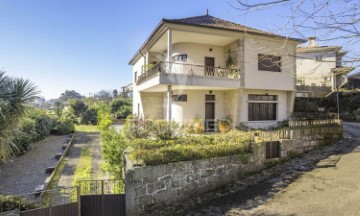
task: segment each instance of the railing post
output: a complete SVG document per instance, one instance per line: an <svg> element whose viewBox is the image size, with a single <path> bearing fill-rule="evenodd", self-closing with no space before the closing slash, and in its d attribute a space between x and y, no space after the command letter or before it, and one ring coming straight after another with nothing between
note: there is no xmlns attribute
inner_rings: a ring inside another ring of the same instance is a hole
<svg viewBox="0 0 360 216"><path fill-rule="evenodd" d="M78 208L78 216L81 216L81 204L80 189L80 185L79 185L77 186L76 187L77 198Z"/></svg>

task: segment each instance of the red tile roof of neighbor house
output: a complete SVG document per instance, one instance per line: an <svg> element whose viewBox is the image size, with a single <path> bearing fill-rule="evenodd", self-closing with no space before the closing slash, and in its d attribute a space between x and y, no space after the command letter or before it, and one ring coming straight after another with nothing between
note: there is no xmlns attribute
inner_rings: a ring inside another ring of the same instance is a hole
<svg viewBox="0 0 360 216"><path fill-rule="evenodd" d="M172 24L177 24L193 26L218 29L227 30L245 33L261 35L273 37L295 41L303 43L307 40L302 39L294 38L283 36L253 28L242 25L232 22L215 17L211 16L207 14L207 15L189 17L185 18L177 19L163 19L155 29L137 52L130 61L129 64L131 64L136 57L141 54L140 52L150 40L154 35L163 25L167 23Z"/></svg>

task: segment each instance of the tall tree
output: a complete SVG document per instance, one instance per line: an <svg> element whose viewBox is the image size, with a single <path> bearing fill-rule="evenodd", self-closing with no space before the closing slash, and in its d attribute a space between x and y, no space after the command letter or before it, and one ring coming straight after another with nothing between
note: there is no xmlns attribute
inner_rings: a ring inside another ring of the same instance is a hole
<svg viewBox="0 0 360 216"><path fill-rule="evenodd" d="M118 92L115 88L112 93L113 93L113 98L119 97L118 96Z"/></svg>
<svg viewBox="0 0 360 216"><path fill-rule="evenodd" d="M82 95L74 90L67 90L63 93L62 93L59 99L64 102L68 102L69 99L82 99L83 97Z"/></svg>
<svg viewBox="0 0 360 216"><path fill-rule="evenodd" d="M20 78L13 78L5 75L6 72L0 71L0 160L4 160L17 151L17 147L14 138L14 133L17 128L19 124L19 120L24 116L28 103L38 98L39 92L34 84L27 80Z"/></svg>

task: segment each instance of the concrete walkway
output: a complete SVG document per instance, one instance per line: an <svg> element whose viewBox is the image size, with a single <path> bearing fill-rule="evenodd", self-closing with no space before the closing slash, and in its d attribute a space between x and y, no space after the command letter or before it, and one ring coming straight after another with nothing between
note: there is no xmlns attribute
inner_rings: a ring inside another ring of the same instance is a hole
<svg viewBox="0 0 360 216"><path fill-rule="evenodd" d="M74 176L78 163L80 156L81 151L83 148L92 149L95 154L92 158L92 173L98 173L100 168L99 164L100 164L102 159L100 153L101 155L101 148L99 151L100 145L100 133L92 133L76 132L74 141L73 145L68 154L66 158L65 157L66 162L58 183L58 187L72 187L73 185Z"/></svg>

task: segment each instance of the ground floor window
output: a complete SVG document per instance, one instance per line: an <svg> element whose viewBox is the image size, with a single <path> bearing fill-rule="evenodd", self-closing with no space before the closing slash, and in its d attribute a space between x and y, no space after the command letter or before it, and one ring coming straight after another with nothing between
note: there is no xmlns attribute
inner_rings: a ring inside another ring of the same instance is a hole
<svg viewBox="0 0 360 216"><path fill-rule="evenodd" d="M250 94L248 100L249 98L248 111L248 120L251 121L261 121L276 120L277 106L277 95L256 95Z"/></svg>
<svg viewBox="0 0 360 216"><path fill-rule="evenodd" d="M172 101L175 102L187 102L187 95L185 94L181 94L183 95L172 95Z"/></svg>

